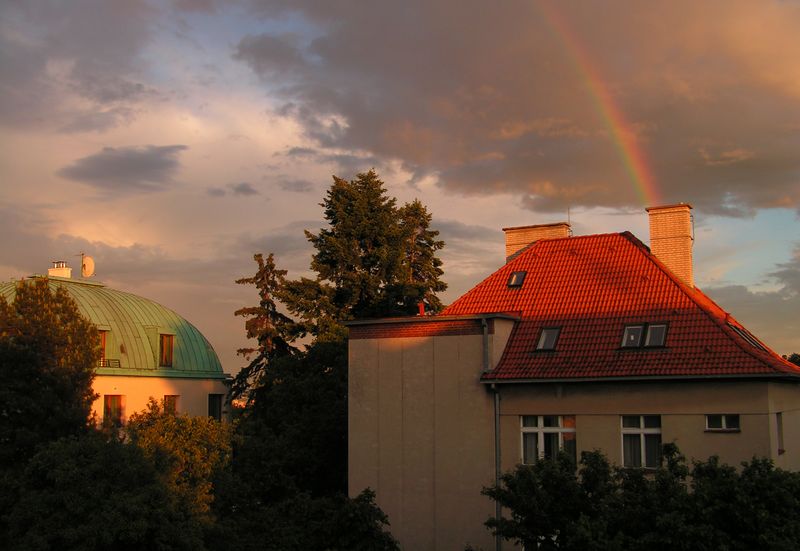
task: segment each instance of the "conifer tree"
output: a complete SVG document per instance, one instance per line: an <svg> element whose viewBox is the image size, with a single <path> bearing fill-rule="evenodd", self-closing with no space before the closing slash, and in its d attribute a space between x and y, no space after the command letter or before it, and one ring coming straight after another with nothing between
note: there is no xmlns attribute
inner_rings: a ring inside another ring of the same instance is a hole
<svg viewBox="0 0 800 551"><path fill-rule="evenodd" d="M254 276L237 279L236 284L255 285L258 291L260 299L258 306L240 308L233 313L246 318L245 326L247 338L257 340L257 347L240 348L237 353L249 361L248 365L241 370L234 379L231 389L231 397L235 399L242 396L249 388L257 386L269 364L277 358L295 353L295 349L291 344L290 329L293 323L289 317L278 311L274 296L284 287L286 271L277 269L274 262L274 257L271 252L266 259L260 253L253 256L258 268Z"/></svg>

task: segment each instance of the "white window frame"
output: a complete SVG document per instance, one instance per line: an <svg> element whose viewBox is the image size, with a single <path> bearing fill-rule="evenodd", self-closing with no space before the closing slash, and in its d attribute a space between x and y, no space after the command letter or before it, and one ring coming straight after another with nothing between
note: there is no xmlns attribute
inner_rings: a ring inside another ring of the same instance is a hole
<svg viewBox="0 0 800 551"><path fill-rule="evenodd" d="M705 417L706 432L740 432L741 428L741 416L738 414L706 414ZM709 416L721 416L722 427L709 427ZM729 418L736 417L739 419L736 427L730 427Z"/></svg>
<svg viewBox="0 0 800 551"><path fill-rule="evenodd" d="M520 415L520 454L519 456L521 464L533 464L531 463L525 463L525 447L524 443L526 434L537 434L537 441L538 459L544 459L545 440L544 440L545 434L558 434L558 442L559 450L563 450L564 446L564 434L571 434L576 435L576 427L564 427L564 417L571 417L575 420L575 415ZM544 426L544 417L558 417L558 427ZM526 417L537 417L537 427L526 427L524 422ZM576 455L577 453L577 441L576 443Z"/></svg>
<svg viewBox="0 0 800 551"><path fill-rule="evenodd" d="M646 435L662 435L662 426L645 428L645 417L659 417L659 425L661 425L661 415L645 414L638 415L634 414L620 415L621 439L620 438L621 451L621 455L623 466L627 468L641 468L652 469L658 467L658 465L646 465L647 456L646 451ZM640 456L642 460L642 465L629 465L625 463L625 435L639 435ZM639 427L624 427L624 417L639 417ZM660 442L659 446L664 443Z"/></svg>

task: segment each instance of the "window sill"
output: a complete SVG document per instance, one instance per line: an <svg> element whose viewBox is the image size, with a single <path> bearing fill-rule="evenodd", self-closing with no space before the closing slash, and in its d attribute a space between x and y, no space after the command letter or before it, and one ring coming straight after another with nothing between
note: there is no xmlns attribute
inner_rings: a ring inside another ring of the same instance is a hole
<svg viewBox="0 0 800 551"><path fill-rule="evenodd" d="M704 433L740 433L742 429L705 429Z"/></svg>

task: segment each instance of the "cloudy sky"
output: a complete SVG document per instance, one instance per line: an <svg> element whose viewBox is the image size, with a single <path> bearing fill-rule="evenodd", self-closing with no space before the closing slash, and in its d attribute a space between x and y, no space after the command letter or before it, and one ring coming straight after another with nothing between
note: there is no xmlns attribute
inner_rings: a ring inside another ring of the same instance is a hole
<svg viewBox="0 0 800 551"><path fill-rule="evenodd" d="M348 179L374 166L392 194L404 202L417 197L429 207L447 245L444 254L448 303L503 263L503 226L571 220L576 234L630 230L647 243L646 205L684 201L694 205L696 283L781 354L800 349L800 2L673 1L477 2L466 0L382 2L331 1L85 0L50 2L5 0L0 6L0 273L3 280L45 271L51 260L64 259L79 267L79 252L94 255L99 281L152 298L183 314L207 335L230 373L240 368L234 349L243 344L243 324L231 312L256 300L255 292L232 282L253 271L252 253L272 251L291 276L307 275L310 251L302 229L318 230L322 223L321 200L334 174Z"/></svg>

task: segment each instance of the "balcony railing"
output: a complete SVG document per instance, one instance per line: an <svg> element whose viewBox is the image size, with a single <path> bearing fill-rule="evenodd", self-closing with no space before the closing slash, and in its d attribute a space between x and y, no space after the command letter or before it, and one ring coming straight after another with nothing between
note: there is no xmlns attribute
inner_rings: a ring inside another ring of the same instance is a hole
<svg viewBox="0 0 800 551"><path fill-rule="evenodd" d="M105 368L121 368L120 360L116 359L101 359L99 362L98 367Z"/></svg>

